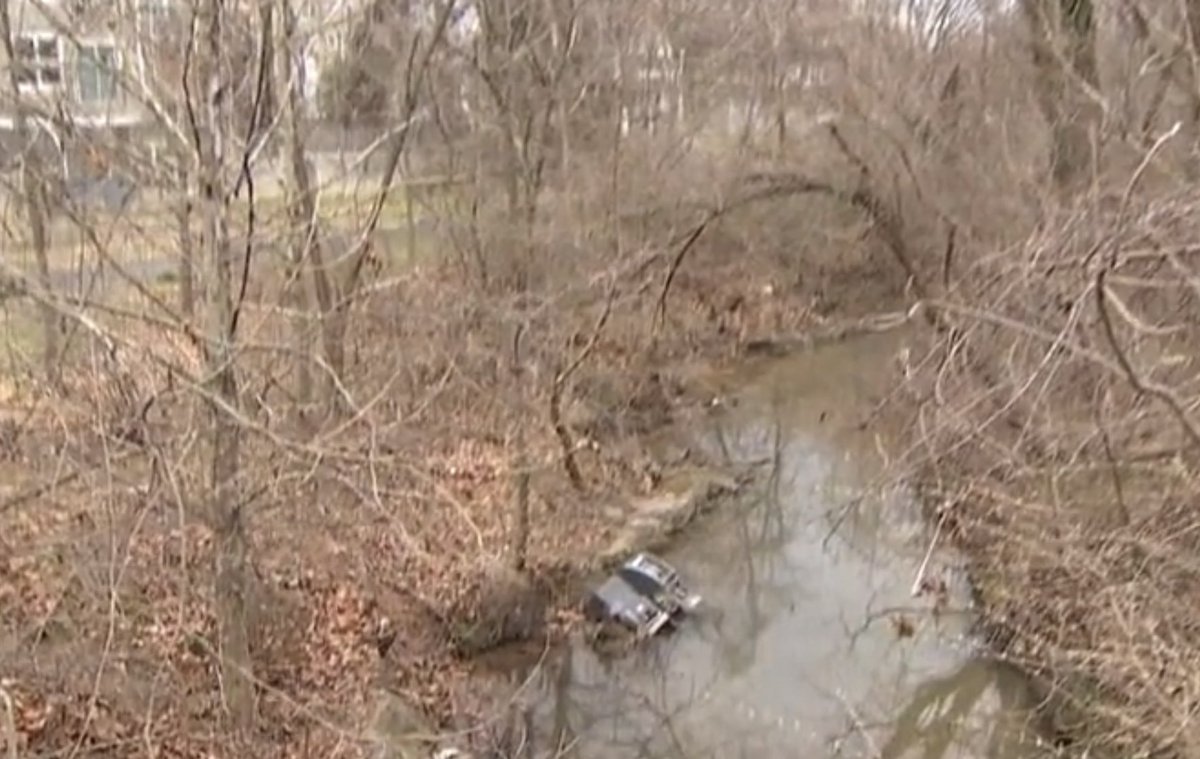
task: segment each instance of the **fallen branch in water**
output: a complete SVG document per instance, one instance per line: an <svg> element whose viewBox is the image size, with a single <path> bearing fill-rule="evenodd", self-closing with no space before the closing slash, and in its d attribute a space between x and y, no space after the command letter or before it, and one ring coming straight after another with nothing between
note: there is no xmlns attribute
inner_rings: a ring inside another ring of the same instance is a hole
<svg viewBox="0 0 1200 759"><path fill-rule="evenodd" d="M934 551L940 536L945 520L944 515L939 517L933 536L914 580L911 590L911 594L914 598L920 596L923 591L925 576Z"/></svg>

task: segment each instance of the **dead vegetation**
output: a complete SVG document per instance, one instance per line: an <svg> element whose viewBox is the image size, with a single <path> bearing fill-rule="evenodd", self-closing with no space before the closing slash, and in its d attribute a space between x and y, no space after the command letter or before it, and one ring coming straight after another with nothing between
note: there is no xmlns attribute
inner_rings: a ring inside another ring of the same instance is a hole
<svg viewBox="0 0 1200 759"><path fill-rule="evenodd" d="M911 357L900 414L914 434L902 464L968 552L991 643L1045 684L1062 738L1078 750L1196 755L1195 496L1196 397L1197 197L1187 186L1196 130L1191 2L1169 9L1133 2L909 3L698 3L476 2L473 38L454 2L431 2L423 19L385 33L412 5L376 3L347 38L369 46L317 89L366 150L343 177L318 176L313 155L328 114L314 114L294 60L316 36L297 3L264 0L236 17L207 1L175 20L192 57L119 73L162 145L89 137L18 86L4 105L58 131L6 189L25 209L4 234L23 254L2 262L11 352L0 393L0 713L10 754L360 756L375 748L377 691L399 693L442 727L489 746L495 704L473 675L471 653L507 642L551 639L572 624L573 583L621 525L620 499L656 488L672 462L654 460L640 438L685 418L696 403L691 374L772 338L835 332L838 324L903 305L926 317L928 352ZM157 205L126 213L89 213L36 176L66 162L64 146L89 149L155 187ZM52 265L64 228L77 235L75 280L55 279ZM163 249L164 272L147 273L145 248ZM145 45L143 30L113 27L126 45ZM118 288L82 286L101 267ZM144 215L173 216L145 233Z"/></svg>
<svg viewBox="0 0 1200 759"><path fill-rule="evenodd" d="M655 326L665 264L677 249L664 247L656 263L607 267L602 259L578 289L554 281L543 293L489 294L456 275L451 261L403 271L359 299L342 382L348 416L313 432L286 412L291 402L272 351L251 352L238 364L244 389L241 496L250 557L246 625L259 721L277 731L256 734L282 755L357 750L343 740L364 728L374 687L397 690L439 720L471 720L491 708L473 697L469 663L455 654L550 634L570 623L576 579L621 527L618 505L630 494L653 490L670 462L654 461L637 436L659 431L700 400L687 394L687 374L705 361L736 355L738 342L812 325L805 293L764 292L752 258L726 264L719 248L700 243L673 283L662 326ZM14 425L3 511L6 686L15 700L23 751L45 751L76 744L142 756L147 746L186 756L226 740L198 726L219 724L225 706L215 687L219 612L210 579L217 557L218 533L191 505L204 488L206 445L193 400L203 363L187 346L167 348L167 332L144 327L114 329L115 357L91 347L50 397L25 384L6 407ZM514 523L514 440L520 434L528 464L528 514L523 527ZM261 304L248 303L249 344L269 344L287 330ZM510 372L514 314L521 314L523 376ZM511 569L515 530L524 529L524 571ZM552 423L551 398L559 393L561 431ZM575 483L563 465L568 449L579 474Z"/></svg>
<svg viewBox="0 0 1200 759"><path fill-rule="evenodd" d="M988 258L964 276L961 289L936 307L953 326L923 359L915 394L920 435L911 452L937 511L969 550L974 580L989 633L1004 655L1041 678L1060 734L1080 751L1149 752L1191 757L1197 749L1190 724L1197 697L1192 663L1200 650L1194 608L1197 598L1193 457L1195 317L1195 193L1188 191L1144 200L1125 197L1074 210L1023 245Z"/></svg>

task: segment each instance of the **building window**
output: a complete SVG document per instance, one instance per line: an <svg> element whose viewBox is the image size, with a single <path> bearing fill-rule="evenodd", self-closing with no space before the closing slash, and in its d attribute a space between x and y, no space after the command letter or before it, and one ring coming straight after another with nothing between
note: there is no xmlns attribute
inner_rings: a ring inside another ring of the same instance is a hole
<svg viewBox="0 0 1200 759"><path fill-rule="evenodd" d="M117 84L117 64L115 48L107 44L85 44L80 46L79 50L77 75L80 101L84 103L101 103L113 100L116 96Z"/></svg>
<svg viewBox="0 0 1200 759"><path fill-rule="evenodd" d="M160 35L165 33L170 29L171 11L169 0L139 0L137 9L142 33L153 35Z"/></svg>
<svg viewBox="0 0 1200 759"><path fill-rule="evenodd" d="M62 56L60 42L54 34L21 34L14 41L14 50L16 73L19 86L23 89L32 90L48 89L58 87L62 81Z"/></svg>

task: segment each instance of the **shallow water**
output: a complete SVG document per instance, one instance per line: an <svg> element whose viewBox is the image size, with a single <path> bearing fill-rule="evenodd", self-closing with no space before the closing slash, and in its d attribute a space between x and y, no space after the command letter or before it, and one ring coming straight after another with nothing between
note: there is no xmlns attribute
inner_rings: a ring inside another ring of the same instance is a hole
<svg viewBox="0 0 1200 759"><path fill-rule="evenodd" d="M903 488L892 483L885 461L889 436L865 421L895 381L890 371L904 336L893 334L866 337L708 378L714 393L729 401L706 419L706 446L732 461L767 460L765 481L739 505L727 507L666 556L705 600L705 610L676 631L617 661L604 661L582 643L559 655L530 685L539 690L535 756L555 756L561 747L593 759L842 756L1017 759L1035 753L1026 686L1016 673L975 656L968 637L969 597L947 551L933 551L926 575L946 580L948 591L938 615L931 598L914 598L911 591L932 537Z"/></svg>

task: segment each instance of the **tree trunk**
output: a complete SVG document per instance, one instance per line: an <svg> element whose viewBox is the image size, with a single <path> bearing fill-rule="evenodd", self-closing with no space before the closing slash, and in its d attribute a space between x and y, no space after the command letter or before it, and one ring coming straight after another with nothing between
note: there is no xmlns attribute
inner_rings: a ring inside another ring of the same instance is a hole
<svg viewBox="0 0 1200 759"><path fill-rule="evenodd" d="M1196 90L1200 74L1200 0L1188 0L1182 5L1186 18L1188 65L1182 67L1185 72L1180 80L1190 85L1182 88L1187 99L1187 108L1183 122L1183 128L1186 150L1184 169L1188 178L1193 181L1200 176L1200 155L1196 154L1200 146L1200 91Z"/></svg>
<svg viewBox="0 0 1200 759"><path fill-rule="evenodd" d="M234 729L242 733L252 728L255 712L252 667L249 644L247 546L239 493L241 428L235 416L241 402L236 373L236 331L229 217L224 169L227 137L234 128L227 98L222 96L225 82L224 7L222 0L211 0L203 6L197 30L206 36L206 94L198 149L200 161L199 188L205 216L205 232L211 277L211 294L207 359L210 378L208 406L211 464L209 487L209 518L214 530L217 553L217 574L215 588L222 694Z"/></svg>
<svg viewBox="0 0 1200 759"><path fill-rule="evenodd" d="M781 159L786 155L788 133L787 116L787 107L785 89L785 84L782 80L777 84L776 95L775 129L776 143L776 157Z"/></svg>
<svg viewBox="0 0 1200 759"><path fill-rule="evenodd" d="M345 347L353 302L362 282L362 276L371 258L371 241L390 193L411 134L411 125L416 119L420 96L435 51L445 34L456 3L442 3L433 25L433 30L417 56L421 37L414 36L413 47L404 58L410 65L402 78L406 85L396 122L410 126L398 129L389 139L384 152L384 169L362 230L345 255L345 263L338 263L336 278L325 262L320 245L315 240L310 249L315 293L322 323L321 335L327 367L326 401L330 415L339 416L346 410L342 395L342 382L345 371Z"/></svg>
<svg viewBox="0 0 1200 759"><path fill-rule="evenodd" d="M572 646L564 646L556 675L554 689L554 725L553 729L554 741L554 756L568 755L571 748L576 743L576 736L570 722L572 702L571 695L574 684L574 650Z"/></svg>
<svg viewBox="0 0 1200 759"><path fill-rule="evenodd" d="M1021 0L1021 6L1029 25L1031 36L1031 56L1035 71L1038 100L1051 131L1051 176L1059 191L1071 191L1088 177L1092 164L1093 129L1099 123L1099 108L1085 88L1099 88L1095 51L1095 17L1091 0Z"/></svg>
<svg viewBox="0 0 1200 759"><path fill-rule="evenodd" d="M283 82L292 81L286 93L288 150L291 170L287 190L290 227L290 249L289 298L293 313L292 319L295 381L294 393L296 417L303 427L313 399L313 382L311 368L312 323L319 315L313 312L308 292L308 279L306 275L311 249L317 245L316 202L312 167L307 157L307 139L300 104L304 83L302 79L303 69L296 60L296 19L290 0L282 0L283 41L279 74Z"/></svg>
<svg viewBox="0 0 1200 759"><path fill-rule="evenodd" d="M514 514L511 535L510 555L513 569L522 573L527 565L530 524L530 509L529 496L530 484L529 461L523 425L524 420L518 420L514 438L513 481Z"/></svg>
<svg viewBox="0 0 1200 759"><path fill-rule="evenodd" d="M510 528L510 543L509 548L511 565L518 573L526 569L530 526L529 487L530 483L529 460L523 415L518 414L513 441L512 483L513 513ZM511 372L517 397L514 406L519 409L523 401L523 369L521 353L521 341L524 331L524 325L518 325L514 333Z"/></svg>
<svg viewBox="0 0 1200 759"><path fill-rule="evenodd" d="M316 318L325 363L322 399L329 414L336 417L342 410L340 387L345 369L344 345L348 319L343 316L343 306L351 294L339 274L343 264L327 260L316 215L317 192L313 168L307 156L307 139L301 107L303 81L300 75L302 67L294 57L297 51L295 12L289 0L284 0L284 42L282 75L293 81L287 92L287 132L290 169L289 206L292 235L290 264L298 278L293 293L293 304L298 312L293 323L293 336L296 352L296 388L298 405L302 408L312 402L313 384L310 367L312 336L311 319ZM309 314L308 284L302 273L311 274L316 313ZM354 268L361 265L357 260L348 264Z"/></svg>
<svg viewBox="0 0 1200 759"><path fill-rule="evenodd" d="M248 587L246 544L237 484L240 468L241 428L232 414L239 406L239 391L234 367L236 337L231 327L233 307L229 233L218 200L220 179L205 179L204 193L209 207L208 231L211 236L210 258L213 274L213 296L209 351L210 391L214 397L209 407L212 464L210 482L210 518L216 534L217 562L216 595L223 690L227 708L236 728L246 730L252 723L254 710L251 662L249 650L247 593Z"/></svg>
<svg viewBox="0 0 1200 759"><path fill-rule="evenodd" d="M40 148L36 144L27 153L23 161L22 190L26 204L30 235L40 286L48 292L53 286L51 277L49 259L49 235L47 219L47 184L38 152ZM50 303L43 303L40 307L43 337L43 371L47 381L56 388L61 385L60 343L61 325L56 309Z"/></svg>
<svg viewBox="0 0 1200 759"><path fill-rule="evenodd" d="M582 492L586 491L586 483L577 462L575 455L575 444L570 431L562 416L562 395L566 384L564 376L561 372L552 383L549 406L549 414L552 427L559 441L563 459L563 466L573 487L578 491Z"/></svg>
<svg viewBox="0 0 1200 759"><path fill-rule="evenodd" d="M192 222L193 206L191 198L187 196L189 182L185 172L181 172L179 179L180 190L184 197L177 210L178 233L180 250L179 275L179 294L181 315L188 320L194 318L196 298L195 287L195 249L191 226Z"/></svg>
<svg viewBox="0 0 1200 759"><path fill-rule="evenodd" d="M406 165L404 173L406 178L404 199L405 207L406 237L405 265L410 265L416 260L418 243L417 230L417 222L415 210L415 190L411 180L413 174L406 161Z"/></svg>
<svg viewBox="0 0 1200 759"><path fill-rule="evenodd" d="M21 191L28 224L29 240L35 259L39 284L46 292L52 288L49 260L49 237L47 205L47 177L40 152L42 140L31 141L28 107L20 91L16 65L8 68L8 83L14 106L15 132L19 144L25 148L21 161ZM60 319L53 305L43 298L39 308L42 321L43 342L42 351L43 369L47 382L56 387L61 384L60 360ZM16 61L9 3L0 3L0 42L9 61Z"/></svg>

